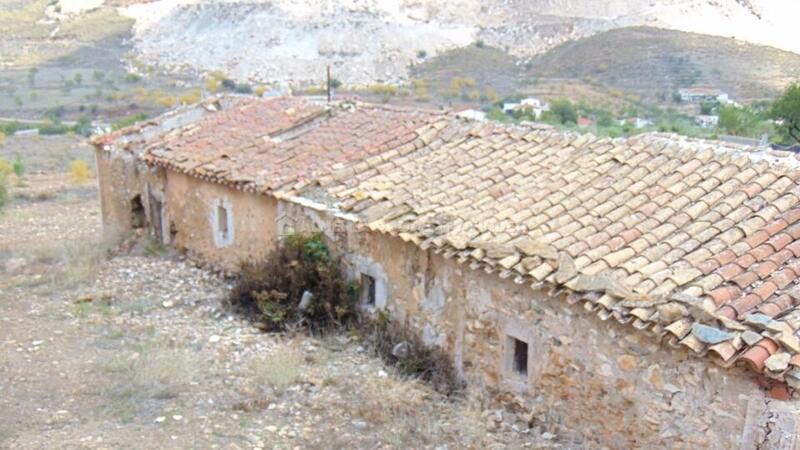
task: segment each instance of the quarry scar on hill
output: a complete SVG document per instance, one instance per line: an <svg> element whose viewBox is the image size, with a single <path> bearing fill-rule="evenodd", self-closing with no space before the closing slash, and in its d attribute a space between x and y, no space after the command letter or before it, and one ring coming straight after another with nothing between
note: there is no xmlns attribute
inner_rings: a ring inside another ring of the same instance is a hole
<svg viewBox="0 0 800 450"><path fill-rule="evenodd" d="M618 139L475 122L446 113L349 102L321 104L294 97L261 98L219 96L93 140L97 155L104 226L111 232L139 229L207 264L233 272L241 261L265 257L287 232L321 231L333 250L342 255L349 276L375 286L359 301L366 315L384 311L430 344L444 349L469 390L488 400L512 397L577 429L589 443L614 447L695 446L718 448L797 445L796 389L800 384L800 185L800 163L791 153L657 134Z"/></svg>

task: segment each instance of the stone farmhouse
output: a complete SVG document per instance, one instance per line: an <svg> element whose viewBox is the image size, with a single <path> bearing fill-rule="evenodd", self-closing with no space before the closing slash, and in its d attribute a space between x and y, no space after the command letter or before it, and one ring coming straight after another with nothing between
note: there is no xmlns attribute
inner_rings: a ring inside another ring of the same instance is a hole
<svg viewBox="0 0 800 450"><path fill-rule="evenodd" d="M345 259L348 273L362 284L360 303L366 313L383 310L419 334L426 343L444 348L469 390L487 399L512 398L579 431L591 445L615 448L797 448L797 390L800 385L800 163L793 153L657 134L615 139L473 121L453 114L347 102L323 104L292 97L264 99L225 95L95 139L104 225L110 231L148 230L154 237L203 262L234 271L240 261L265 256L286 232L318 230Z"/></svg>

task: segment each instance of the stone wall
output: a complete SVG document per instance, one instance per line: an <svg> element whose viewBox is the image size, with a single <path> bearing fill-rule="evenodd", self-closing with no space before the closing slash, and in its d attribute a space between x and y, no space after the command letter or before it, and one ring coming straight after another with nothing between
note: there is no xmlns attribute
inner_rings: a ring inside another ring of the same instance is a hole
<svg viewBox="0 0 800 450"><path fill-rule="evenodd" d="M568 305L563 297L474 270L393 237L354 228L331 213L281 202L282 219L299 231L322 230L336 249L343 253L349 270L354 276L361 272L385 278L379 281L386 285L384 304L393 317L415 330L425 341L448 350L459 373L466 379L470 391L487 400L512 396L522 401L540 420L560 423L579 434L577 441L614 448L739 448L748 414L761 418L768 403L749 373L736 368L725 369L658 343L655 337L611 320L605 322L579 305ZM528 344L526 376L512 369L513 337ZM747 439L760 440L759 420L754 421Z"/></svg>
<svg viewBox="0 0 800 450"><path fill-rule="evenodd" d="M264 258L275 247L277 240L276 217L276 200L270 197L241 192L231 188L167 170L164 197L164 201L170 233L170 240L175 247L192 255L203 261L208 262L227 270L235 270L242 261Z"/></svg>
<svg viewBox="0 0 800 450"><path fill-rule="evenodd" d="M97 150L96 152L104 230L108 233L130 234L136 227L133 210L135 199L140 202L144 219L141 228L146 228L150 237L188 253L199 260L226 270L235 270L242 261L265 257L277 242L276 219L276 199L269 197L243 193L234 189L158 168L152 168L137 160L132 153L118 150L107 151ZM227 233L220 233L220 211L226 211Z"/></svg>
<svg viewBox="0 0 800 450"><path fill-rule="evenodd" d="M516 398L540 421L563 424L565 429L576 430L576 441L614 448L753 448L768 435L765 421L772 416L770 404L749 373L736 368L722 369L702 359L659 344L654 337L612 320L604 322L578 305L568 305L563 297L469 268L393 237L356 228L351 221L307 200L299 204L241 192L176 173L142 172L123 158L117 160L98 155L104 223L126 223L130 195L138 193L156 196L164 205L163 221L168 234L167 241L205 261L233 270L241 260L261 258L273 248L281 233L321 231L339 254L352 278L367 275L375 279L375 304L363 307L368 311L383 309L422 337L425 342L445 349L471 392L488 402L498 398ZM524 343L525 371L514 365L520 362L515 340ZM220 235L220 215L228 212L227 235Z"/></svg>
<svg viewBox="0 0 800 450"><path fill-rule="evenodd" d="M150 194L151 189L156 195L163 190L164 174L162 170L149 167L136 159L134 153L116 150L107 151L95 149L96 156L102 217L105 234L111 234L124 235L133 232L135 228L147 228L152 230L150 225L154 222L151 216ZM134 205L137 201L141 207L141 212L143 216L143 223L136 223L134 209Z"/></svg>

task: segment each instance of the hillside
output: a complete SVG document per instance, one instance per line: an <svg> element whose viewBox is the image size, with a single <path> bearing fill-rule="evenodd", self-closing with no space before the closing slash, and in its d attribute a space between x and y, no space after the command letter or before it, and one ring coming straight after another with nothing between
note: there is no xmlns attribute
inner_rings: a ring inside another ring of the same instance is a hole
<svg viewBox="0 0 800 450"><path fill-rule="evenodd" d="M378 81L398 82L408 78L407 67L430 57L480 41L525 61L560 44L622 27L649 26L733 37L800 53L800 32L793 18L800 16L800 4L787 0L668 0L657 2L618 0L600 3L593 0L506 0L443 2L432 0L406 0L398 2L371 0L334 2L326 0L256 0L231 2L218 0L159 0L149 3L135 4L125 9L125 14L134 19L134 51L143 62L177 72L192 69L203 71L221 70L238 79L298 85L318 83L324 78L324 66L332 65L342 81L349 84L369 84Z"/></svg>
<svg viewBox="0 0 800 450"><path fill-rule="evenodd" d="M577 79L658 100L668 99L678 88L702 85L714 86L728 92L734 99L746 101L772 97L791 82L800 79L800 55L769 47L750 44L732 39L644 27L635 27L612 30L561 45L533 60L529 66L531 74L546 79Z"/></svg>

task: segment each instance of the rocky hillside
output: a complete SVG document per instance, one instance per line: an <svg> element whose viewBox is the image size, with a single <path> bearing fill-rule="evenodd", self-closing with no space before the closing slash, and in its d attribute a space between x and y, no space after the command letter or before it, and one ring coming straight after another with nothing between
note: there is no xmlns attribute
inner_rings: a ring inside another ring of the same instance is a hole
<svg viewBox="0 0 800 450"><path fill-rule="evenodd" d="M669 0L654 2L619 0L600 2L589 0L462 0L450 2L431 0L404 0L396 3L373 0L261 0L239 1L215 0L159 0L133 4L126 8L126 14L135 19L135 51L145 61L173 69L223 70L236 78L300 84L320 82L326 64L333 65L339 79L352 84L368 84L377 80L396 81L406 78L408 66L440 53L478 41L499 48L524 61L563 43L616 28L642 25L730 37L800 53L800 32L793 20L800 15L800 3L792 0Z"/></svg>
<svg viewBox="0 0 800 450"><path fill-rule="evenodd" d="M788 84L800 78L800 55L766 46L755 45L732 39L644 27L613 30L563 44L531 61L530 72L541 78L577 79L658 100L669 99L678 88L700 85L708 85L722 89L738 100L746 101L773 97Z"/></svg>

